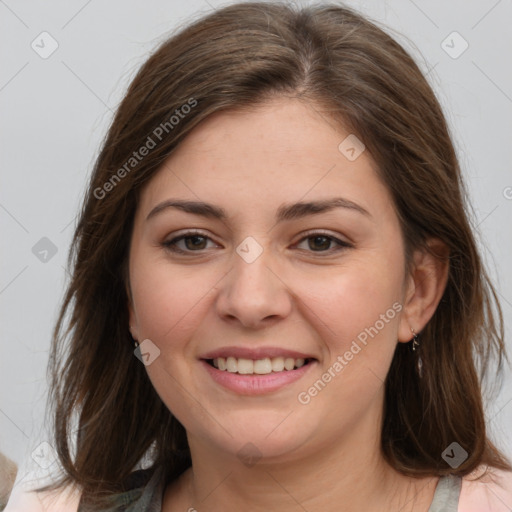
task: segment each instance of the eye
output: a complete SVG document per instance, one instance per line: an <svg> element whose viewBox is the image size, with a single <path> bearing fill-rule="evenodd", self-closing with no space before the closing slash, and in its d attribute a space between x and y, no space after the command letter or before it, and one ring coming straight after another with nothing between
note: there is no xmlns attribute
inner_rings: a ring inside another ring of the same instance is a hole
<svg viewBox="0 0 512 512"><path fill-rule="evenodd" d="M330 253L353 247L353 245L328 234L321 232L313 232L304 237L296 245L299 249L317 253ZM195 252L199 253L207 249L208 241L214 243L210 238L201 232L195 231L190 231L162 243L163 246L171 252L185 254ZM299 246L307 241L307 249L301 248ZM334 243L336 247L332 247Z"/></svg>
<svg viewBox="0 0 512 512"><path fill-rule="evenodd" d="M352 247L354 245L322 232L314 232L312 233L308 233L306 237L303 237L297 246L304 242L308 242L307 245L310 252L318 252L327 253L335 252ZM330 245L334 243L338 246L333 249Z"/></svg>
<svg viewBox="0 0 512 512"><path fill-rule="evenodd" d="M182 253L193 252L198 252L206 249L207 241L212 241L209 237L200 232L194 231L190 231L163 243L162 245L172 252ZM178 246L179 242L184 242L184 246Z"/></svg>

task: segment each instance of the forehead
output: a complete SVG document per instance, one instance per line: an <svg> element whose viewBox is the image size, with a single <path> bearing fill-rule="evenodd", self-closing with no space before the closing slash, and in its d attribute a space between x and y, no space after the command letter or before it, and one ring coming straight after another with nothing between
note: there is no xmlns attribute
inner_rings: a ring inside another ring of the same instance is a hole
<svg viewBox="0 0 512 512"><path fill-rule="evenodd" d="M186 153L191 156L195 153L201 154L207 152L211 158L220 157L225 161L228 153L234 157L248 160L252 157L266 157L286 159L295 158L305 158L309 161L318 160L323 153L337 156L340 139L347 132L316 105L293 98L275 98L248 109L224 111L218 112L210 116L197 126L182 143L175 154Z"/></svg>
<svg viewBox="0 0 512 512"><path fill-rule="evenodd" d="M356 158L347 158L346 146L354 143L354 136L314 105L296 99L278 98L267 102L251 110L218 112L204 120L187 136L150 181L141 195L140 207L147 214L154 204L167 198L170 194L190 199L228 203L225 208L276 208L284 202L329 198L340 195L367 205L381 201L383 206L391 200L386 188L378 177L375 165L368 152L356 146Z"/></svg>

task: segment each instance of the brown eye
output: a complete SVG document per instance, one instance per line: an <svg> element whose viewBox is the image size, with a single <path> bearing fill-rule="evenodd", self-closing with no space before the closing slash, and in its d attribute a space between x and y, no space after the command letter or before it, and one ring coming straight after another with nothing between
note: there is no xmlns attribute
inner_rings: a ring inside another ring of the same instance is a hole
<svg viewBox="0 0 512 512"><path fill-rule="evenodd" d="M189 232L167 241L162 244L165 248L173 252L181 253L198 252L207 249L207 244L211 239L201 233Z"/></svg>
<svg viewBox="0 0 512 512"><path fill-rule="evenodd" d="M309 247L313 250L317 250L316 247L320 250L325 250L330 248L330 244L331 244L333 240L329 237L321 235L322 236L318 236L308 237L309 245L308 243Z"/></svg>
<svg viewBox="0 0 512 512"><path fill-rule="evenodd" d="M353 247L350 243L341 240L333 236L322 233L312 233L302 239L299 243L299 245L307 241L307 246L306 250L310 252L323 253L330 253ZM331 247L333 243L336 247Z"/></svg>
<svg viewBox="0 0 512 512"><path fill-rule="evenodd" d="M197 249L204 249L204 248L206 237L196 235L192 236L183 237L183 240L185 240L185 245L188 249L192 250Z"/></svg>

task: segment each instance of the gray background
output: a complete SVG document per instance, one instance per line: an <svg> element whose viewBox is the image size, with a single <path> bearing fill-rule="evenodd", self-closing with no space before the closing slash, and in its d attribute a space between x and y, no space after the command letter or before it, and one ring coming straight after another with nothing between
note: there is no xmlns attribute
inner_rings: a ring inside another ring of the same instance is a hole
<svg viewBox="0 0 512 512"><path fill-rule="evenodd" d="M2 50L0 68L1 155L0 224L3 251L0 275L1 340L0 373L0 449L23 467L18 478L24 478L36 446L51 458L43 427L46 386L46 369L51 333L64 289L66 259L79 202L108 123L132 76L151 50L175 28L226 3L209 0L149 0L142 2L83 0L62 1L0 0L0 34ZM474 207L480 243L501 297L507 328L507 343L511 354L512 296L512 231L509 226L512 215L512 137L512 78L509 55L512 48L512 1L389 0L377 2L352 1L348 4L397 31L395 35L417 58L436 91L450 123ZM512 457L512 379L509 369L502 392L489 405L489 427L498 444ZM51 49L52 40L41 32L48 32L59 46L46 60L38 54Z"/></svg>

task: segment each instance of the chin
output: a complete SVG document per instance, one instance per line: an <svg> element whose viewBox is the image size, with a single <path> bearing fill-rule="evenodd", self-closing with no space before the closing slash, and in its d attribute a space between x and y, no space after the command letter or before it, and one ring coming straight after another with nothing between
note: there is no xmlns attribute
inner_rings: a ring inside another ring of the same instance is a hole
<svg viewBox="0 0 512 512"><path fill-rule="evenodd" d="M243 462L246 460L273 463L290 461L295 460L313 438L313 431L303 422L299 421L297 413L289 411L280 412L273 411L265 416L261 411L252 413L247 411L242 412L230 421L228 417L221 418L224 429L218 426L215 430L216 436L212 438L213 431L210 429L201 436L210 438L209 444L215 444L222 451L230 454Z"/></svg>

